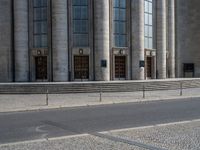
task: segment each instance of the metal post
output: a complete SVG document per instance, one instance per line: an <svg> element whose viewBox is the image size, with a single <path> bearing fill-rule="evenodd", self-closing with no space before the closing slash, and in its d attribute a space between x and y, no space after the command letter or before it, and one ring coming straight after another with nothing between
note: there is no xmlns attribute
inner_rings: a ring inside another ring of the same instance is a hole
<svg viewBox="0 0 200 150"><path fill-rule="evenodd" d="M180 96L184 95L183 94L183 86L181 81L180 83Z"/></svg>
<svg viewBox="0 0 200 150"><path fill-rule="evenodd" d="M100 100L98 101L102 102L102 87L100 85Z"/></svg>
<svg viewBox="0 0 200 150"><path fill-rule="evenodd" d="M145 98L145 85L143 85L143 98Z"/></svg>
<svg viewBox="0 0 200 150"><path fill-rule="evenodd" d="M48 107L49 101L48 94L48 90L47 88L46 95L46 104Z"/></svg>

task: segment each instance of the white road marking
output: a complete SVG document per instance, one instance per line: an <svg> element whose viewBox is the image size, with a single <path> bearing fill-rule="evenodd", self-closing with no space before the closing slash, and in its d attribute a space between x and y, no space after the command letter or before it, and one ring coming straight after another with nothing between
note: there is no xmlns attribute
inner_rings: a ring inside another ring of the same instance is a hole
<svg viewBox="0 0 200 150"><path fill-rule="evenodd" d="M41 128L43 128L47 125L42 125L37 127L36 127L35 131L41 133L42 133L42 134L41 138L44 139L48 136L48 131L47 131Z"/></svg>
<svg viewBox="0 0 200 150"><path fill-rule="evenodd" d="M51 141L60 140L65 139L76 138L81 137L90 136L90 134L88 134L84 133L86 134L81 134L75 135L65 136L52 138L49 138L46 140Z"/></svg>
<svg viewBox="0 0 200 150"><path fill-rule="evenodd" d="M44 142L48 140L45 139L35 139L37 140L33 140L18 142L8 143L4 144L0 144L0 147L11 146L25 144L27 144L39 142Z"/></svg>
<svg viewBox="0 0 200 150"><path fill-rule="evenodd" d="M158 127L167 126L174 125L185 124L195 122L200 122L200 119L196 119L192 120L182 121L169 123L161 124L146 126L138 127L128 128L120 129L105 131L100 132L98 133L104 134L109 133L120 132L134 130L144 129Z"/></svg>
<svg viewBox="0 0 200 150"><path fill-rule="evenodd" d="M58 140L67 139L80 137L89 136L89 134L77 134L79 135L75 135L63 136L59 137L47 138L38 139L34 140L24 141L17 142L2 144L0 144L0 147L9 146L19 145L23 144L27 144L39 142L45 142Z"/></svg>

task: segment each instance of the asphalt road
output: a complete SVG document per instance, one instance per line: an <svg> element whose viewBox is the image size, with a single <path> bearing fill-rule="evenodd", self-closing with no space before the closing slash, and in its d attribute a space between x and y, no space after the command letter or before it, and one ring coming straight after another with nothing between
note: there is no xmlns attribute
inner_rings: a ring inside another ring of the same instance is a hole
<svg viewBox="0 0 200 150"><path fill-rule="evenodd" d="M0 144L21 141L37 139L51 137L57 137L62 136L79 134L86 133L92 133L117 129L129 128L142 126L181 121L197 119L200 119L200 99L196 98L191 99L177 100L147 102L139 103L115 104L111 105L107 105L84 107L69 108L63 109L59 109L40 111L23 112L11 113L0 113Z"/></svg>

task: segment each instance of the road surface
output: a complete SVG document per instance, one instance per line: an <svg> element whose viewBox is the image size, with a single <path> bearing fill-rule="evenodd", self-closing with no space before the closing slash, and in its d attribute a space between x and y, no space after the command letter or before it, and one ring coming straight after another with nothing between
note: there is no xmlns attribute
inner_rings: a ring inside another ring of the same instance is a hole
<svg viewBox="0 0 200 150"><path fill-rule="evenodd" d="M84 107L69 108L63 109L59 109L36 111L25 112L5 113L0 113L0 144L14 142L32 140L37 139L63 136L81 134L85 133L94 134L98 132L111 130L128 128L144 126L160 124L174 122L197 119L200 119L200 98L192 98L194 99L175 100L134 103L119 104L107 105Z"/></svg>

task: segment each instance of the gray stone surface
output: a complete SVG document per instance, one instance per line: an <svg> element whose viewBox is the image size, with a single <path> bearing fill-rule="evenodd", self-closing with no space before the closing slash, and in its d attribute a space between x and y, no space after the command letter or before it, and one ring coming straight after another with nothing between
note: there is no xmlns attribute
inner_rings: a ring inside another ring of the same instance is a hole
<svg viewBox="0 0 200 150"><path fill-rule="evenodd" d="M200 121L192 121L194 122L186 123L160 126L154 127L144 128L132 130L123 131L121 132L111 133L112 135L123 138L147 144L166 149L175 150L199 150L200 146L200 141L199 143L200 135Z"/></svg>
<svg viewBox="0 0 200 150"><path fill-rule="evenodd" d="M143 80L144 78L144 67L140 67L139 63L141 62L139 61L144 61L144 16L144 0L133 0L131 4L132 4L132 25L132 41L133 45L132 52L132 79L135 80Z"/></svg>
<svg viewBox="0 0 200 150"><path fill-rule="evenodd" d="M109 21L109 0L94 0L94 41L95 47L94 45L95 57L95 80L100 81L109 81L110 79L110 49L109 44L110 38L109 40L110 35L110 31L109 26L110 26ZM102 67L101 64L102 59L103 61L105 60L107 64L106 63L106 67Z"/></svg>
<svg viewBox="0 0 200 150"><path fill-rule="evenodd" d="M169 60L167 66L168 64L169 71L168 69L169 73L169 77L171 78L175 78L175 0L168 0L168 46Z"/></svg>
<svg viewBox="0 0 200 150"><path fill-rule="evenodd" d="M183 69L183 63L194 63L195 67L195 77L200 77L200 64L199 59L200 55L199 51L200 47L200 27L199 29L200 21L200 11L199 7L200 5L200 1L198 0L194 0L190 1L186 0L177 0L176 7L176 16L177 20L176 31L177 37L176 35L177 41L177 45L176 49L177 53L176 60L177 73L177 77L182 77L184 76Z"/></svg>
<svg viewBox="0 0 200 150"><path fill-rule="evenodd" d="M68 38L68 26L67 28L68 23L67 18L68 20L67 13L67 1L65 0L56 0L52 1L52 41L53 59L53 81L58 81L56 82L63 81L68 81Z"/></svg>
<svg viewBox="0 0 200 150"><path fill-rule="evenodd" d="M28 31L28 1L26 0L15 0L14 3L14 43L15 49L14 47L15 53L15 81L22 82L30 81L29 80L29 56Z"/></svg>
<svg viewBox="0 0 200 150"><path fill-rule="evenodd" d="M0 40L0 82L7 82L12 81L12 44L12 32L11 27L12 23L11 10L11 0L1 0L0 3Z"/></svg>
<svg viewBox="0 0 200 150"><path fill-rule="evenodd" d="M188 42L189 38L185 38L186 37L188 37L187 32L188 34L187 30L189 29L188 23L190 23L187 21L188 15L187 16L189 2L191 2L192 1L184 0L177 0L176 3L176 39L177 37L176 42L176 75L178 77L183 77L182 62L182 51L184 51L183 48L186 49L188 49L189 45L188 45L189 43ZM184 41L183 39L184 38ZM185 55L185 52L184 53Z"/></svg>
<svg viewBox="0 0 200 150"><path fill-rule="evenodd" d="M13 149L18 150L28 150L26 149L33 150L121 150L119 149L128 150L142 150L144 149L140 148L126 144L118 142L114 142L106 139L98 138L100 137L88 136L82 136L84 137L72 138L66 138L62 139L45 141L41 142L36 142L20 144L17 144L9 146L1 146L0 144L0 149L3 150L9 150Z"/></svg>
<svg viewBox="0 0 200 150"><path fill-rule="evenodd" d="M166 0L157 0L156 2L157 8L156 6L157 14L157 25L156 23L157 31L157 41L156 39L157 45L157 67L158 79L165 79L166 77L166 50L167 38L166 40L167 35L166 31L167 27L166 12L167 8L166 7Z"/></svg>

